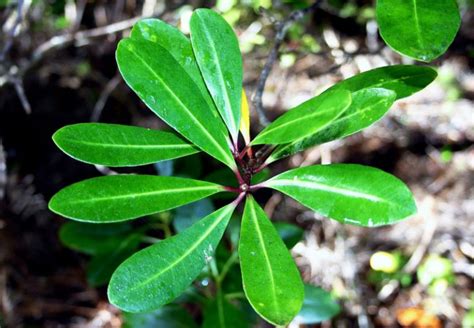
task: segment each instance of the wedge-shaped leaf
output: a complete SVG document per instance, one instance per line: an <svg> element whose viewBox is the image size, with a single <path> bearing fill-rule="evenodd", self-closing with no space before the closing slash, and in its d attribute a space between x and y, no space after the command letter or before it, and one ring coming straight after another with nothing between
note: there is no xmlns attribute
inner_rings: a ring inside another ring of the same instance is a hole
<svg viewBox="0 0 474 328"><path fill-rule="evenodd" d="M52 211L65 217L79 221L97 223L108 223L128 220L175 208L209 196L223 190L221 186L207 182L183 178L140 175L116 175L89 179L71 185L61 190L50 199L49 207Z"/></svg>
<svg viewBox="0 0 474 328"><path fill-rule="evenodd" d="M241 98L243 74L242 59L237 38L230 25L225 21L223 17L211 10L207 9L196 9L193 14L190 21L191 39L192 45L199 67L208 89L215 103L217 108L229 130L235 144L236 144L240 125L241 109Z"/></svg>
<svg viewBox="0 0 474 328"><path fill-rule="evenodd" d="M135 24L131 32L131 38L147 40L157 44L161 46L168 51L173 57L189 75L194 81L196 85L200 90L201 94L212 111L217 111L203 79L194 55L190 40L178 29L158 19L151 18L147 19L144 19Z"/></svg>
<svg viewBox="0 0 474 328"><path fill-rule="evenodd" d="M57 131L52 137L57 146L64 152L75 159L88 163L115 167L143 165L186 156L198 152L199 149L180 137L170 132L166 132L130 126L112 124L96 123L84 123L66 126Z"/></svg>
<svg viewBox="0 0 474 328"><path fill-rule="evenodd" d="M241 226L239 252L244 290L247 298L256 312L269 322L278 325L284 325L289 323L300 310L302 305L304 296L303 285L299 272L286 246L279 236L275 228L267 217L265 213L255 201L252 196L248 196L245 207Z"/></svg>
<svg viewBox="0 0 474 328"><path fill-rule="evenodd" d="M151 110L155 112L158 116L194 144L231 168L236 167L228 146L229 141L225 125L214 108L210 108L208 103L202 94L202 90L188 72L173 56L170 51L164 48L157 43L138 38L131 38L120 41L116 55L119 69L127 84L132 88ZM192 61L193 57L187 57Z"/></svg>
<svg viewBox="0 0 474 328"><path fill-rule="evenodd" d="M90 223L74 222L67 222L61 226L59 233L60 241L66 246L72 249L91 255L102 253L105 253L115 248L126 236L130 234L132 230L132 226L127 223L116 223L103 225L99 225Z"/></svg>
<svg viewBox="0 0 474 328"><path fill-rule="evenodd" d="M340 306L333 298L330 293L319 287L306 284L304 286L305 294L303 306L295 319L296 323L305 325L321 323L322 322L330 319L337 315L340 311Z"/></svg>
<svg viewBox="0 0 474 328"><path fill-rule="evenodd" d="M378 88L370 88L357 91L352 94L352 102L348 109L343 114L333 121L324 129L308 137L300 139L288 144L277 147L266 163L270 163L280 158L285 157L307 148L330 141L342 138L355 133L369 126L383 117L395 100L396 96L395 92L390 90Z"/></svg>
<svg viewBox="0 0 474 328"><path fill-rule="evenodd" d="M90 285L95 286L100 286L108 283L113 273L119 265L136 251L142 239L143 233L138 231L126 235L109 250L95 255L88 264L87 271L87 280ZM99 226L103 229L105 227Z"/></svg>
<svg viewBox="0 0 474 328"><path fill-rule="evenodd" d="M325 93L309 100L290 110L281 116L265 128L251 143L254 144L277 144L288 143L306 137L324 129L333 121L339 117L349 106L351 102L351 92L342 89Z"/></svg>
<svg viewBox="0 0 474 328"><path fill-rule="evenodd" d="M371 227L389 224L399 221L415 213L416 207L411 192L399 179L378 169L354 164L334 164L332 165L318 165L299 168L287 171L265 182L265 186L281 191L304 205L321 214L345 223Z"/></svg>
<svg viewBox="0 0 474 328"><path fill-rule="evenodd" d="M404 0L400 1L382 0L378 0L376 8L377 21L379 25L381 36L388 45L397 52L403 55L422 61L430 61L442 55L453 41L460 26L461 21L459 11L455 0Z"/></svg>
<svg viewBox="0 0 474 328"><path fill-rule="evenodd" d="M429 67L409 65L395 65L375 69L367 71L340 82L325 91L325 93L341 89L349 90L352 94L352 102L349 108L340 116L326 129L317 134L296 140L291 143L284 145L279 145L267 161L268 163L326 141L332 140L345 136L337 134L328 134L332 126L339 125L340 120L344 121L346 115L352 115L355 111L369 115L369 121L363 120L359 123L355 118L351 121L351 126L356 127L360 124L361 129L369 125L378 119L373 120L374 112L378 113L382 110L384 101L379 98L384 98L383 94L371 95L374 91L359 92L362 90L371 88L391 90L396 93L396 99L407 97L423 89L435 79L437 75L436 71ZM370 103L365 97L374 98L379 104L369 108L360 108L361 105ZM352 129L347 129L344 134L347 135L357 132ZM365 98L367 102L363 101Z"/></svg>
<svg viewBox="0 0 474 328"><path fill-rule="evenodd" d="M192 282L196 278L213 255L216 248L224 232L235 206L234 204L230 204L204 218L181 233L140 251L121 264L112 277L108 290L108 294L110 302L121 309L130 312L145 312L154 310L170 302L182 293Z"/></svg>

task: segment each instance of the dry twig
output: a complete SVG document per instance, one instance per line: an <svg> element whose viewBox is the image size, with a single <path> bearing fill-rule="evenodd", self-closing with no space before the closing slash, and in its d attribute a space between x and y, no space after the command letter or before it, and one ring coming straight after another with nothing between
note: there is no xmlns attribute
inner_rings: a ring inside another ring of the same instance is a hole
<svg viewBox="0 0 474 328"><path fill-rule="evenodd" d="M269 124L268 118L266 116L263 107L262 98L266 82L278 55L279 49L283 41L287 31L292 24L301 19L307 14L315 10L321 4L318 0L310 6L306 8L294 11L284 20L276 23L277 29L275 37L275 42L272 48L262 71L258 79L256 90L252 98L252 103L257 113L260 125L265 126Z"/></svg>

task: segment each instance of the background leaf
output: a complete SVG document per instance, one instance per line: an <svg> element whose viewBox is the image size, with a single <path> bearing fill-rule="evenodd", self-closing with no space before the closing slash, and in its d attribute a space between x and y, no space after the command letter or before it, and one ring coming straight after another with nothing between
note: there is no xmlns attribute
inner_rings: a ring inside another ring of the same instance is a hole
<svg viewBox="0 0 474 328"><path fill-rule="evenodd" d="M61 242L66 246L74 250L93 255L106 252L112 249L124 238L132 231L132 226L127 223L119 223L102 225L98 225L90 223L74 222L66 222L60 227L59 235Z"/></svg>
<svg viewBox="0 0 474 328"><path fill-rule="evenodd" d="M405 0L401 1L381 0L377 0L376 10L377 20L382 38L392 49L401 54L422 61L430 61L442 55L453 41L459 29L461 21L458 7L455 0Z"/></svg>
<svg viewBox="0 0 474 328"><path fill-rule="evenodd" d="M347 109L351 102L351 93L342 89L325 93L311 99L286 112L269 125L262 131L258 134L252 142L253 145L260 144L279 144L291 142L315 133L323 129L339 116Z"/></svg>
<svg viewBox="0 0 474 328"><path fill-rule="evenodd" d="M100 286L108 283L113 273L119 265L137 250L143 236L143 232L135 232L125 236L109 250L94 255L87 268L87 280L90 285L95 286Z"/></svg>
<svg viewBox="0 0 474 328"><path fill-rule="evenodd" d="M287 247L289 249L293 248L303 237L304 231L303 229L296 225L285 222L275 222L273 223L279 235Z"/></svg>
<svg viewBox="0 0 474 328"><path fill-rule="evenodd" d="M177 136L173 133L130 126L112 124L96 123L83 123L63 127L53 135L53 139L57 146L64 152L75 159L88 163L115 167L124 166L134 166L154 163L160 161L186 156L198 152L197 148L185 140Z"/></svg>
<svg viewBox="0 0 474 328"><path fill-rule="evenodd" d="M281 239L276 230L264 212L250 195L247 198L242 221L240 236L239 252L244 290L248 300L257 313L270 322L276 325L287 325L301 309L304 295L303 284L298 270L286 246Z"/></svg>
<svg viewBox="0 0 474 328"><path fill-rule="evenodd" d="M192 45L197 62L208 89L213 99L220 114L227 126L234 142L236 144L240 126L241 110L241 99L243 74L242 59L237 38L231 26L225 21L223 17L211 10L207 9L196 9L193 14L190 23Z"/></svg>
<svg viewBox="0 0 474 328"><path fill-rule="evenodd" d="M337 315L341 310L339 305L332 297L330 293L319 287L306 284L304 286L305 297L302 308L295 319L298 324L316 324L330 319Z"/></svg>
<svg viewBox="0 0 474 328"><path fill-rule="evenodd" d="M136 38L131 38L120 41L117 50L117 62L121 73L126 82L138 95L146 105L168 124L197 146L231 168L236 167L228 146L228 135L224 124L216 111L209 107L209 104L202 95L202 90L184 67L175 59L170 51L156 43ZM192 57L188 57L191 62Z"/></svg>
<svg viewBox="0 0 474 328"><path fill-rule="evenodd" d="M75 183L63 189L53 196L49 203L50 210L65 217L84 222L101 223L124 221L178 207L222 191L222 187L212 183L202 181L183 178L141 175L115 175L94 178Z"/></svg>
<svg viewBox="0 0 474 328"><path fill-rule="evenodd" d="M345 223L371 227L382 225L391 224L407 217L415 213L416 209L412 194L406 186L397 178L378 169L354 164L335 164L331 165L317 165L294 169L285 172L264 183L265 186L278 190L300 202L304 205L321 214Z"/></svg>
<svg viewBox="0 0 474 328"><path fill-rule="evenodd" d="M140 251L122 263L113 275L109 285L108 294L110 302L121 309L130 312L144 312L154 310L165 304L170 302L182 293L200 273L207 262L211 259L218 244L224 232L235 206L230 204L209 215L181 233Z"/></svg>
<svg viewBox="0 0 474 328"><path fill-rule="evenodd" d="M204 318L202 328L240 328L251 327L250 323L245 319L246 315L239 309L225 299L221 293L219 293L216 298L207 305L203 314Z"/></svg>
<svg viewBox="0 0 474 328"><path fill-rule="evenodd" d="M214 211L214 207L211 200L206 198L180 207L176 209L173 218L172 224L175 231L179 233L186 229L199 220L204 217L210 214Z"/></svg>
<svg viewBox="0 0 474 328"><path fill-rule="evenodd" d="M177 305L171 304L150 313L123 313L123 328L148 328L155 327L178 328L197 328L197 326L189 312Z"/></svg>

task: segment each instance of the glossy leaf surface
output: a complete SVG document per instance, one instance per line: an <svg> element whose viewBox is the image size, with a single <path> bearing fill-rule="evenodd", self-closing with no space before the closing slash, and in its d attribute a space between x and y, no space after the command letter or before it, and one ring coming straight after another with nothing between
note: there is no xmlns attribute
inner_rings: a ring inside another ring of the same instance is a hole
<svg viewBox="0 0 474 328"><path fill-rule="evenodd" d="M416 207L411 192L399 179L378 169L354 164L334 164L332 165L317 165L294 169L285 172L264 183L265 186L278 190L291 197L313 210L321 214L345 223L371 227L394 223L416 213Z"/></svg>
<svg viewBox="0 0 474 328"><path fill-rule="evenodd" d="M202 96L205 100L210 110L217 111L203 79L194 55L190 40L179 29L160 20L153 18L141 20L134 25L131 34L131 38L136 39L141 39L153 42L161 46L168 51L173 57L189 75L189 77L193 79L196 85L200 90Z"/></svg>
<svg viewBox="0 0 474 328"><path fill-rule="evenodd" d="M125 236L110 249L108 251L97 254L92 258L88 265L86 274L88 283L93 286L100 286L108 283L113 273L119 265L136 251L141 241L143 233L135 232Z"/></svg>
<svg viewBox="0 0 474 328"><path fill-rule="evenodd" d="M145 312L154 310L170 302L182 293L200 273L207 262L214 256L214 252L224 232L235 206L230 204L199 221L181 233L140 251L122 263L113 275L108 290L109 301L120 309L130 312Z"/></svg>
<svg viewBox="0 0 474 328"><path fill-rule="evenodd" d="M430 61L442 55L453 41L460 26L461 21L458 7L455 0L402 0L398 1L386 0L378 0L376 8L377 21L379 25L381 36L388 45L397 52L403 55L422 61Z"/></svg>
<svg viewBox="0 0 474 328"><path fill-rule="evenodd" d="M68 218L83 222L102 223L124 221L167 210L181 206L222 191L222 187L212 183L184 178L138 175L112 175L85 180L71 185L63 189L53 196L48 207L54 212Z"/></svg>
<svg viewBox="0 0 474 328"><path fill-rule="evenodd" d="M305 325L312 324L316 324L330 319L337 315L340 311L340 306L333 298L330 293L319 287L306 284L304 286L305 294L303 306L295 319L296 323Z"/></svg>
<svg viewBox="0 0 474 328"><path fill-rule="evenodd" d="M237 38L231 26L226 22L224 18L215 12L209 9L196 9L192 15L190 23L191 37L192 45L197 62L208 89L213 99L220 114L229 130L233 140L236 142L240 126L241 108L241 98L243 74L242 59Z"/></svg>
<svg viewBox="0 0 474 328"><path fill-rule="evenodd" d="M202 90L186 69L174 58L172 53L158 44L138 38L131 38L120 41L116 56L120 72L127 83L138 95L146 105L168 124L201 149L230 167L234 169L235 163L228 147L228 136L225 126L216 110L210 107L206 99L202 94ZM194 61L193 57L187 57L189 61Z"/></svg>
<svg viewBox="0 0 474 328"><path fill-rule="evenodd" d="M358 91L371 88L391 90L396 93L396 99L407 97L423 89L435 79L437 75L436 71L429 67L409 65L396 65L378 68L361 73L338 83L324 92L329 92L341 89L349 90L352 94L353 99L349 108L339 117L333 122L332 126L339 126L339 121L344 120L345 116L361 110L360 105L369 103L362 100L366 97L360 97L363 95L371 97L380 98L381 95L371 95L372 92L368 91L362 93ZM267 161L268 163L326 141L338 138L338 133L328 135L329 127L318 135L312 135L305 138L301 138L285 145L279 145ZM358 117L361 121L351 120L351 126L355 127L359 126L363 128L373 123L373 115L370 115L368 123L365 117ZM372 113L379 113L384 104L379 104L374 108L368 109ZM345 133L355 133L350 131L355 129L347 129ZM363 109L362 113L367 112Z"/></svg>
<svg viewBox="0 0 474 328"><path fill-rule="evenodd" d="M53 135L53 139L57 146L64 152L75 159L88 163L115 167L126 166L132 166L149 164L164 160L172 159L189 155L199 151L197 148L182 138L173 133L130 126L112 124L96 123L83 123L63 127Z"/></svg>
<svg viewBox="0 0 474 328"><path fill-rule="evenodd" d="M246 202L241 226L239 252L244 290L248 300L257 313L270 322L276 325L284 325L289 323L300 310L303 302L303 284L298 270L286 246L280 238L278 233L265 213L255 201L252 196L248 196Z"/></svg>
<svg viewBox="0 0 474 328"><path fill-rule="evenodd" d="M349 106L351 102L351 92L342 89L323 94L313 98L286 112L265 128L252 142L252 144L279 144L291 142L315 133L322 130L343 113Z"/></svg>
<svg viewBox="0 0 474 328"><path fill-rule="evenodd" d="M280 158L285 157L307 148L330 141L342 138L355 133L369 126L383 117L395 100L396 96L395 92L390 90L378 88L370 88L357 91L352 94L352 102L348 109L343 114L333 121L324 129L310 136L279 147L274 151L267 162L270 163L275 160Z"/></svg>

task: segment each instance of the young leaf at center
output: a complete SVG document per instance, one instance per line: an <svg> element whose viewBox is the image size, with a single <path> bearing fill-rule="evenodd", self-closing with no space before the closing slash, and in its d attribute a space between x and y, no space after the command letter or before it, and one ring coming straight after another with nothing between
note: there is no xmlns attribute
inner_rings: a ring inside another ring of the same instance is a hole
<svg viewBox="0 0 474 328"><path fill-rule="evenodd" d="M130 312L145 312L154 310L172 301L184 291L196 278L210 259L214 256L214 252L222 236L235 208L235 204L229 204L206 217L181 233L140 251L122 263L112 276L108 290L109 301L120 309Z"/></svg>
<svg viewBox="0 0 474 328"><path fill-rule="evenodd" d="M247 198L243 215L240 236L239 252L244 290L248 300L257 313L275 325L284 325L289 323L300 310L303 303L304 293L303 284L298 270L286 246L281 239L276 230L264 212L250 194Z"/></svg>

